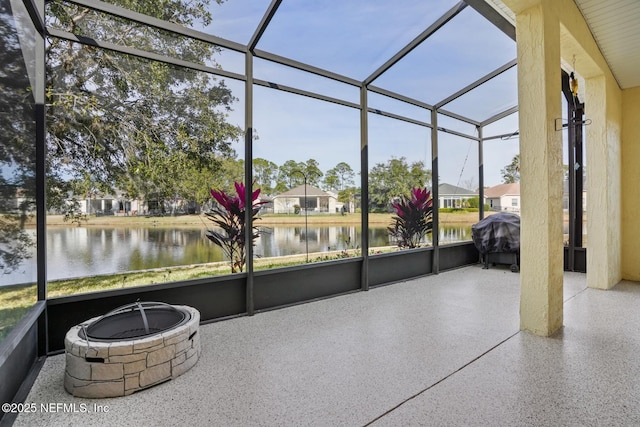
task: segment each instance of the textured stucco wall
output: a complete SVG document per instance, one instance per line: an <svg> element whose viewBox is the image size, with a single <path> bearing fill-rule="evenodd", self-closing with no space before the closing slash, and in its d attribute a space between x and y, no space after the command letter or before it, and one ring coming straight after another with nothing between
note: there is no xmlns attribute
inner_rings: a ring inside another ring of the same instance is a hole
<svg viewBox="0 0 640 427"><path fill-rule="evenodd" d="M587 283L590 288L610 289L621 280L621 149L621 131L622 127L621 108L621 92L614 81L603 74L586 80L585 115L592 122L586 128L587 176L587 191L589 195L587 206Z"/></svg>
<svg viewBox="0 0 640 427"><path fill-rule="evenodd" d="M586 80L586 116L594 124L586 127L587 183L589 198L587 210L588 246L587 274L589 287L610 288L621 279L622 235L621 208L622 204L621 175L622 94L588 27L573 0L503 0L515 12L518 44L522 215L521 328L541 335L549 335L562 326L562 203L561 194L562 168L561 133L555 130L554 120L560 117L560 57L570 64L575 64L575 71Z"/></svg>
<svg viewBox="0 0 640 427"><path fill-rule="evenodd" d="M622 230L622 279L640 281L640 87L623 91L622 98L623 122L622 133Z"/></svg>
<svg viewBox="0 0 640 427"><path fill-rule="evenodd" d="M562 134L555 130L555 118L561 117L560 90L560 28L558 18L539 4L522 12L517 15L520 147L521 173L521 302L520 308L521 329L540 335L550 335L562 326L563 237L562 226Z"/></svg>

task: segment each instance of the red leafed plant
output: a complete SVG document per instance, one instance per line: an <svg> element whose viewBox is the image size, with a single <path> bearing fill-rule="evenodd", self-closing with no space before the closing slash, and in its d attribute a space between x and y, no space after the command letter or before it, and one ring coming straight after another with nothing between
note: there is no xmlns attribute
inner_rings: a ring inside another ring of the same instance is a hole
<svg viewBox="0 0 640 427"><path fill-rule="evenodd" d="M431 193L424 188L412 188L410 198L403 198L399 201L392 204L396 212L396 216L393 217L393 224L388 229L389 234L396 239L400 248L415 248L419 246L422 239L432 231L432 219L433 201L431 197Z"/></svg>
<svg viewBox="0 0 640 427"><path fill-rule="evenodd" d="M204 215L221 228L222 232L214 230L207 230L206 237L221 248L230 261L232 273L242 272L246 263L246 232L245 209L245 184L236 182L235 187L237 195L231 196L222 191L211 190L211 195L219 204ZM263 202L258 202L259 188L252 193L252 209L251 214L253 222L258 219L257 215ZM253 225L251 237L253 246L255 240L259 235L259 229Z"/></svg>

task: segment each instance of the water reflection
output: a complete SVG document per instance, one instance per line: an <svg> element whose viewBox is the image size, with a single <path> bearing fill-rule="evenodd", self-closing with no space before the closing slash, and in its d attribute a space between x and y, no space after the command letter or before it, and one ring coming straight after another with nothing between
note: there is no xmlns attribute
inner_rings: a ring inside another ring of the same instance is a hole
<svg viewBox="0 0 640 427"><path fill-rule="evenodd" d="M467 226L444 226L439 228L439 240L440 244L443 244L459 242L468 241L472 240L471 229L471 225Z"/></svg>
<svg viewBox="0 0 640 427"><path fill-rule="evenodd" d="M360 247L361 235L361 228L353 226L336 226L332 227L322 226L304 227L297 226L293 227L280 226L276 227L264 227L262 235L256 242L255 254L264 257L286 256L305 253L307 241L310 253L350 249L356 249Z"/></svg>
<svg viewBox="0 0 640 427"><path fill-rule="evenodd" d="M138 270L171 266L222 261L223 257L221 250L206 239L204 229L125 228L110 228L71 227L67 228L51 229L47 232L48 255L48 274L49 280L72 277Z"/></svg>
<svg viewBox="0 0 640 427"><path fill-rule="evenodd" d="M47 230L47 271L49 280L141 270L164 267L225 261L222 251L208 240L204 228L183 228L131 227L109 228L85 227L52 227ZM307 240L310 254L361 248L361 226L310 226L306 232L304 226L261 227L263 233L256 241L254 252L257 257L272 257L305 254ZM445 243L470 239L470 226L440 228L440 242ZM369 245L370 249L392 246L385 226L369 228ZM0 286L8 284L0 274ZM430 244L430 238L425 244Z"/></svg>

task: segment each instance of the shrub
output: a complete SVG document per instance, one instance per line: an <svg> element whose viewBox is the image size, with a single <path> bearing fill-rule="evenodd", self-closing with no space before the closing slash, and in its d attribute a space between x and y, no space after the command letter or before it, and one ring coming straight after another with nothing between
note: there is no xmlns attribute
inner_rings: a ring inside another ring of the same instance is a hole
<svg viewBox="0 0 640 427"><path fill-rule="evenodd" d="M242 272L246 263L246 233L245 210L245 184L236 182L235 186L237 195L232 197L221 191L211 189L211 194L220 206L212 208L210 212L204 214L222 229L223 233L213 230L207 230L207 238L220 247L230 260L232 273ZM257 215L263 202L257 201L261 189L258 189L252 193L252 217L254 221L258 219ZM259 229L253 225L251 245L259 235Z"/></svg>
<svg viewBox="0 0 640 427"><path fill-rule="evenodd" d="M418 247L421 241L426 235L432 231L432 219L433 201L431 197L431 193L424 188L413 188L409 199L403 198L398 202L392 204L398 216L394 216L392 226L388 228L389 234L396 239L400 248L414 248Z"/></svg>

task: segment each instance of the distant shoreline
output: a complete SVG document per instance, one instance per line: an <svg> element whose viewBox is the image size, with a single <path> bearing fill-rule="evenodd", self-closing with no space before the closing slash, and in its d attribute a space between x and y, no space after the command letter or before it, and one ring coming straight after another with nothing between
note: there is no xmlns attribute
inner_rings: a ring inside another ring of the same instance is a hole
<svg viewBox="0 0 640 427"><path fill-rule="evenodd" d="M190 215L166 216L157 216L147 217L142 215L136 216L114 216L110 215L100 216L89 216L87 220L81 222L80 226L85 227L116 226L195 226L212 225L211 221L204 215ZM315 214L306 216L307 224L322 225L344 224L349 225L361 225L361 216L358 212L344 215L338 214ZM256 225L298 225L305 224L305 215L279 215L267 214L261 216ZM439 217L441 224L460 223L472 224L479 221L478 212L462 212L444 213L440 212ZM394 215L390 213L371 213L368 219L369 224L390 224ZM75 223L65 222L62 215L47 215L47 226L54 227L64 227L79 226ZM32 225L36 225L34 220ZM490 214L494 212L486 212Z"/></svg>

